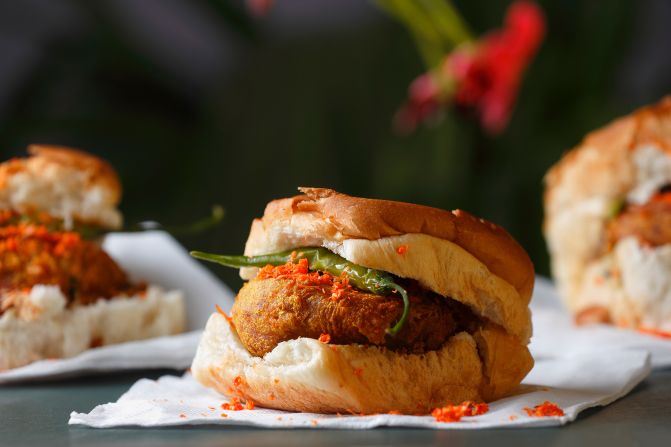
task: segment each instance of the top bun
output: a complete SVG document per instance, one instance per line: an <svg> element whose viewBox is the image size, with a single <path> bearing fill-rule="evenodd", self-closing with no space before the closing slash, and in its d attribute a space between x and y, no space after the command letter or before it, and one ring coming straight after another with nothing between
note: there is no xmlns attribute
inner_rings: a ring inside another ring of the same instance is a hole
<svg viewBox="0 0 671 447"><path fill-rule="evenodd" d="M615 207L623 200L632 204L644 204L663 186L671 183L671 96L667 96L656 104L642 108L586 136L581 144L566 154L548 173L546 178L544 230L552 260L552 269L562 295L573 310L577 310L585 306L580 291L588 264L602 256L606 237L606 227Z"/></svg>
<svg viewBox="0 0 671 447"><path fill-rule="evenodd" d="M12 159L0 164L0 209L10 209L22 213L44 212L54 217L63 219L66 227L71 228L75 222L111 229L119 229L122 224L122 215L116 208L121 198L121 187L119 179L113 168L105 161L79 150L56 146L32 145L28 149L31 157Z"/></svg>
<svg viewBox="0 0 671 447"><path fill-rule="evenodd" d="M317 188L298 188L304 195L272 201L267 205L263 218L254 220L244 252L249 256L265 254L306 246L323 246L356 264L389 272L398 276L416 280L425 287L443 296L450 297L469 306L478 314L500 325L523 344L527 343L531 334L531 325L528 304L533 289L534 275L533 265L524 249L502 228L459 210L451 212L429 207L399 202L352 197L329 189ZM240 275L245 279L254 278L255 269L243 268ZM398 250L403 245L405 250Z"/></svg>

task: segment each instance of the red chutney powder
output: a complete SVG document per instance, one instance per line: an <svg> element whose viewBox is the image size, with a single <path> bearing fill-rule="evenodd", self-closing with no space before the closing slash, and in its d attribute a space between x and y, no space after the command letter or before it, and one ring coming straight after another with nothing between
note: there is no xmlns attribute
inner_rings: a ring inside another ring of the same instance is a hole
<svg viewBox="0 0 671 447"><path fill-rule="evenodd" d="M47 244L47 248L56 256L62 256L81 242L81 237L77 232L57 231L50 232L46 226L21 223L22 224L0 227L0 240L3 244L3 248L8 251L17 251L21 246L20 241L31 239L37 240Z"/></svg>
<svg viewBox="0 0 671 447"><path fill-rule="evenodd" d="M349 282L349 278L345 272L343 272L338 279L333 281L331 297L331 300L336 301L342 298L344 293L351 289Z"/></svg>
<svg viewBox="0 0 671 447"><path fill-rule="evenodd" d="M255 406L254 402L250 399L248 399L243 403L240 398L236 397L232 397L230 402L221 404L221 408L224 410L235 411L240 411L244 409L249 410L254 410Z"/></svg>
<svg viewBox="0 0 671 447"><path fill-rule="evenodd" d="M549 401L545 401L545 402L532 408L525 407L524 410L528 416L537 417L565 416L565 412L556 404Z"/></svg>
<svg viewBox="0 0 671 447"><path fill-rule="evenodd" d="M229 325L232 329L235 329L235 325L233 321L233 318L227 314L223 310L218 304L215 304L216 311L225 318Z"/></svg>
<svg viewBox="0 0 671 447"><path fill-rule="evenodd" d="M671 332L654 329L652 328L641 327L637 330L642 333L662 338L671 338Z"/></svg>
<svg viewBox="0 0 671 447"><path fill-rule="evenodd" d="M489 407L487 403L477 403L470 401L466 401L459 405L450 405L440 408L435 408L430 414L439 422L459 422L463 417L472 416L476 416L484 414L489 411Z"/></svg>
<svg viewBox="0 0 671 447"><path fill-rule="evenodd" d="M308 260L304 258L296 260L294 257L286 263L278 266L268 265L261 268L255 278L259 280L268 279L288 279L308 285L323 287L331 287L331 300L337 300L341 299L344 293L351 288L347 274L344 272L337 279L328 273L321 273L316 271L310 272Z"/></svg>

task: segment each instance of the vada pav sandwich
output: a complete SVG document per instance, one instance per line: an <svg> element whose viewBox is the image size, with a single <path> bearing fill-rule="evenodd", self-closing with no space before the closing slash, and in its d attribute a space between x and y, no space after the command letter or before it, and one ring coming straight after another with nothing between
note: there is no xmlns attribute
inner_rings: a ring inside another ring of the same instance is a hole
<svg viewBox="0 0 671 447"><path fill-rule="evenodd" d="M671 97L666 97L657 104L643 108L587 135L581 144L563 157L547 174L545 198L545 234L551 256L552 270L561 295L579 323L597 322L613 324L659 335L671 336Z"/></svg>
<svg viewBox="0 0 671 447"><path fill-rule="evenodd" d="M321 413L354 412L367 414L394 411L411 414L430 412L435 407L466 401L493 401L512 392L534 364L527 347L531 333L529 303L534 281L534 268L525 251L500 227L461 211L447 211L406 203L352 197L324 188L299 188L303 195L269 202L263 218L254 220L243 256L224 256L193 252L194 257L240 268L241 277L247 281L239 292L229 317L221 311L210 316L191 369L196 380L226 395L276 409Z"/></svg>
<svg viewBox="0 0 671 447"><path fill-rule="evenodd" d="M121 193L120 182L112 167L104 161L81 151L59 147L34 145L29 147L30 157L13 159L0 164L0 370L18 367L38 360L71 357L89 348L181 332L184 328L185 317L182 293L178 291L166 292L158 287L132 282L128 276L92 237L121 228L122 218L117 208Z"/></svg>

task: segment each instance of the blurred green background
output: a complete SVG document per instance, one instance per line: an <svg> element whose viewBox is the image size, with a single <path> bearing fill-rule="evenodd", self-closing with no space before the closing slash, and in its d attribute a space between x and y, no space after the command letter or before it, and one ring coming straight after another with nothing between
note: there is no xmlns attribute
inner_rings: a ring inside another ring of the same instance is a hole
<svg viewBox="0 0 671 447"><path fill-rule="evenodd" d="M425 69L406 29L382 13L373 3L359 0L278 0L267 17L251 17L241 0L112 0L108 1L28 0L0 3L0 148L3 159L22 154L30 142L77 146L108 159L119 171L125 190L122 206L128 223L151 219L167 223L186 223L208 214L210 205L219 202L228 210L225 221L217 230L180 239L189 248L233 253L242 251L252 217L261 215L268 200L294 194L298 185L331 187L349 194L408 201L451 209L459 207L503 225L525 246L541 274L548 274L547 254L541 232L543 175L564 151L578 143L586 132L671 91L671 3L663 0L629 1L540 1L549 22L546 40L526 75L509 128L496 139L483 135L473 117L449 112L442 123L403 138L391 130L392 115L405 98L408 84ZM509 1L454 1L477 34L499 27ZM213 268L234 289L240 282L235 272Z"/></svg>

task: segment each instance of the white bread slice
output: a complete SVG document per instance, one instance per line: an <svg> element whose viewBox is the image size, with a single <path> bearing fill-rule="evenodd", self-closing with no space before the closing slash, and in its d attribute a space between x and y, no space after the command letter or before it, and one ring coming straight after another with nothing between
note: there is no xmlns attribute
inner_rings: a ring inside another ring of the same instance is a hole
<svg viewBox="0 0 671 447"><path fill-rule="evenodd" d="M25 158L16 158L0 164L0 209L11 209L20 213L45 212L54 217L63 219L66 227L71 228L75 220L79 222L111 229L119 229L122 223L122 216L117 207L121 194L121 186L117 175L113 168L104 160L82 151L57 146L31 145L28 150L32 156Z"/></svg>
<svg viewBox="0 0 671 447"><path fill-rule="evenodd" d="M155 286L149 287L145 296L117 297L107 300L102 299L90 305L65 308L66 299L57 286L35 285L22 299L21 307L8 309L0 318L0 370L15 368L35 361L44 359L72 357L92 347L179 333L185 329L185 311L183 294L179 291L166 292Z"/></svg>

